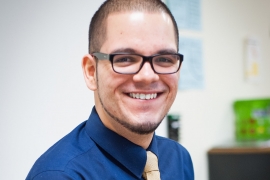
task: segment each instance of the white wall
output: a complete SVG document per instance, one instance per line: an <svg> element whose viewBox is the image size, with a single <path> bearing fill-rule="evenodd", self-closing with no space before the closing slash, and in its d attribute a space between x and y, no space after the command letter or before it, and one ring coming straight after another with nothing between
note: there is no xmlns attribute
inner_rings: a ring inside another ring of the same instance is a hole
<svg viewBox="0 0 270 180"><path fill-rule="evenodd" d="M0 85L0 145L0 179L24 179L34 162L44 151L78 124L87 118L94 103L92 93L85 86L80 66L81 58L87 51L87 39L88 27L91 17L103 0L87 1L88 0L76 1L67 0L58 1L11 0L1 2L0 11L0 21L1 25L0 34ZM204 43L205 90L179 91L176 101L171 110L173 112L179 112L182 116L181 142L191 153L194 163L196 180L207 180L207 166L206 151L213 146L233 138L233 120L232 103L235 99L261 97L270 96L270 84L268 79L270 75L270 0L224 0L220 1L212 0L202 0L203 31L201 32ZM245 36L250 34L255 35L260 38L263 58L261 71L263 75L261 83L255 86L244 81L243 72L243 41ZM163 129L159 129L159 133L163 133Z"/></svg>
<svg viewBox="0 0 270 180"><path fill-rule="evenodd" d="M82 56L87 52L88 40L88 28L91 17L102 2L85 0L78 1L64 0L56 1L14 0L2 1L0 6L1 30L1 51L0 55L1 59L0 84L0 105L1 137L0 142L1 146L0 151L0 179L8 179L13 180L24 179L36 159L55 142L70 131L81 122L87 119L94 104L92 92L87 89L84 82L80 64Z"/></svg>

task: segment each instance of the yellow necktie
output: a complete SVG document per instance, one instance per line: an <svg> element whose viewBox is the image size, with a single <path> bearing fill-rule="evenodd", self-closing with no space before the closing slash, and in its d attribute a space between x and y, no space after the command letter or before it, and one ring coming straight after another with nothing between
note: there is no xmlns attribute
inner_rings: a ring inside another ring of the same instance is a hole
<svg viewBox="0 0 270 180"><path fill-rule="evenodd" d="M157 156L150 151L147 151L147 159L143 174L144 179L147 180L160 180L160 174L158 166L158 161Z"/></svg>

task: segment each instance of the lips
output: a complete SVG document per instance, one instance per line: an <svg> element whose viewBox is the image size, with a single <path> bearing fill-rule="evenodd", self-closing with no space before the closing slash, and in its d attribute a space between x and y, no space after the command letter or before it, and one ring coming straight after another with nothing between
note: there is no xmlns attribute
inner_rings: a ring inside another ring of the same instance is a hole
<svg viewBox="0 0 270 180"><path fill-rule="evenodd" d="M142 93L129 93L129 95L131 98L145 100L155 99L157 97L157 93L146 94Z"/></svg>

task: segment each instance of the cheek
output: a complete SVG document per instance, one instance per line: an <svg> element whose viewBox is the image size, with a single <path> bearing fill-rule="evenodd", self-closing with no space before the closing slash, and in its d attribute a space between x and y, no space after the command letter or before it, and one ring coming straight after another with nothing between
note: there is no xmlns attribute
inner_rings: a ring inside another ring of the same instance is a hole
<svg viewBox="0 0 270 180"><path fill-rule="evenodd" d="M170 102L173 103L176 97L178 90L178 86L179 76L177 76L179 75L175 76L170 79L170 84L171 82L170 87Z"/></svg>
<svg viewBox="0 0 270 180"><path fill-rule="evenodd" d="M177 90L178 92L178 86L180 75L179 70L175 75L173 79L176 92Z"/></svg>
<svg viewBox="0 0 270 180"><path fill-rule="evenodd" d="M178 88L179 74L177 73L178 74L173 74L168 76L164 82L166 82L166 83L168 86L171 92L177 92Z"/></svg>
<svg viewBox="0 0 270 180"><path fill-rule="evenodd" d="M107 64L104 66L100 66L100 68L98 68L98 78L99 92L103 94L102 95L111 99L113 96L117 96L117 94L116 92L120 90L121 92L121 85L124 84L127 78L125 75L122 75L114 72L112 69L110 63L108 66Z"/></svg>
<svg viewBox="0 0 270 180"><path fill-rule="evenodd" d="M108 84L106 83L110 82L109 80L111 77L112 72L113 74L113 70L112 70L110 62L100 61L99 63L98 61L97 74L98 80L100 85L102 86Z"/></svg>

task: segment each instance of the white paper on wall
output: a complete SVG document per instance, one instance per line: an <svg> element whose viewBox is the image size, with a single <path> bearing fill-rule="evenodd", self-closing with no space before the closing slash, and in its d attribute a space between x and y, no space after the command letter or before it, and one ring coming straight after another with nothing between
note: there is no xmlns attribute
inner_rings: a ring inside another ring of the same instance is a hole
<svg viewBox="0 0 270 180"><path fill-rule="evenodd" d="M261 56L261 52L260 43L258 39L254 37L248 37L245 41L245 54L245 77L247 81L247 82L256 83L260 81L260 76Z"/></svg>

